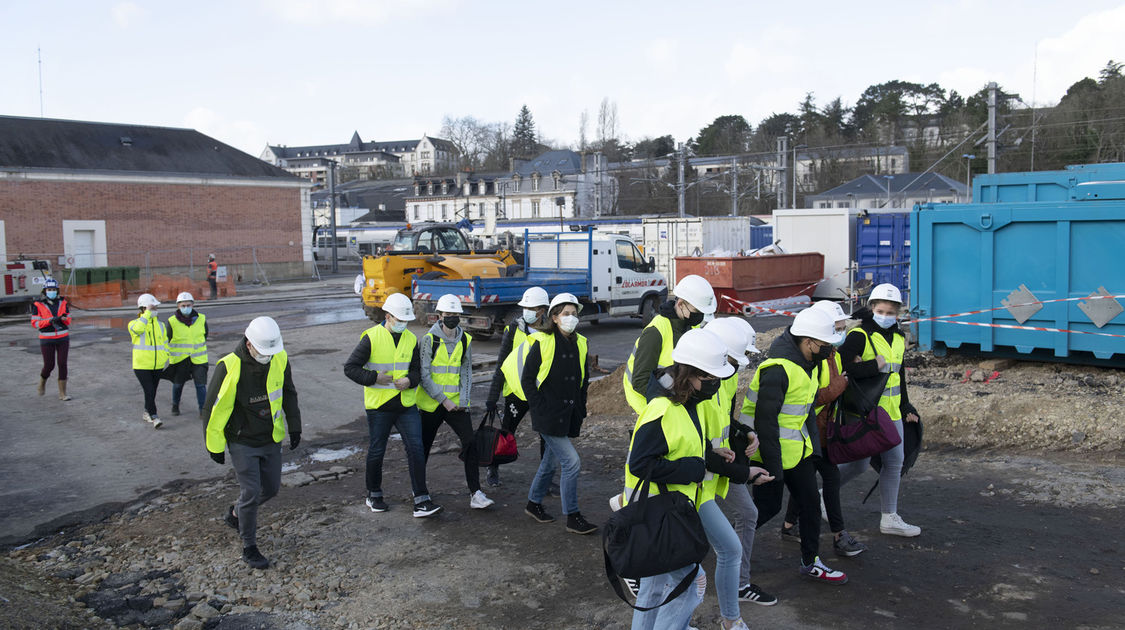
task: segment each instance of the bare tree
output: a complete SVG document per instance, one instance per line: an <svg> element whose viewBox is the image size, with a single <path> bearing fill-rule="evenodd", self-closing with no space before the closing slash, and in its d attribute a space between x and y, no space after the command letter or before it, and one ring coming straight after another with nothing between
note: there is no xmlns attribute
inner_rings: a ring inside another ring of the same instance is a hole
<svg viewBox="0 0 1125 630"><path fill-rule="evenodd" d="M617 108L616 103L609 100L608 97L604 97L600 105L599 110L597 127L596 140L599 149L612 142L618 140L618 125Z"/></svg>
<svg viewBox="0 0 1125 630"><path fill-rule="evenodd" d="M587 130L589 122L589 111L584 109L579 116L579 132L578 151L585 151L588 147Z"/></svg>
<svg viewBox="0 0 1125 630"><path fill-rule="evenodd" d="M483 122L471 116L456 118L446 116L443 120L441 131L441 136L452 142L459 152L460 168L468 168L476 171L482 166L488 154L488 149L494 126Z"/></svg>

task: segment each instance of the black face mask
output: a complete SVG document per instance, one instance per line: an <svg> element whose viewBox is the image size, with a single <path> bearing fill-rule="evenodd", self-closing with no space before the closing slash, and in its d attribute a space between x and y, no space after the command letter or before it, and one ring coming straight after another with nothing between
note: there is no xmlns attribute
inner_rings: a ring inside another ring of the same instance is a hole
<svg viewBox="0 0 1125 630"><path fill-rule="evenodd" d="M693 393L692 397L696 402L700 402L708 400L715 396L718 392L722 383L721 379L714 379L701 380L701 388L697 391Z"/></svg>
<svg viewBox="0 0 1125 630"><path fill-rule="evenodd" d="M702 312L694 311L689 316L686 321L687 321L688 325L692 327L697 326L702 323L704 319L704 315Z"/></svg>
<svg viewBox="0 0 1125 630"><path fill-rule="evenodd" d="M823 361L828 359L831 357L833 350L833 346L829 344L823 344L816 353L812 354L815 361Z"/></svg>
<svg viewBox="0 0 1125 630"><path fill-rule="evenodd" d="M460 316L447 316L443 318L442 322L445 327L449 329L453 329L457 328L460 322Z"/></svg>

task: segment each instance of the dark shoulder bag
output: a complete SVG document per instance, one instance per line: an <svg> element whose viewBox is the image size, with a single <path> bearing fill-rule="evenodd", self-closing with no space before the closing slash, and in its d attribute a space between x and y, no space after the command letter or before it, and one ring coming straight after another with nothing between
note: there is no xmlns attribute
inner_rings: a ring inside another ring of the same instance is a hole
<svg viewBox="0 0 1125 630"><path fill-rule="evenodd" d="M834 465L855 461L884 452L898 445L901 439L889 415L878 403L891 374L881 374L874 377L863 379L849 379L848 385L841 397L835 414L828 422L826 433L829 459Z"/></svg>

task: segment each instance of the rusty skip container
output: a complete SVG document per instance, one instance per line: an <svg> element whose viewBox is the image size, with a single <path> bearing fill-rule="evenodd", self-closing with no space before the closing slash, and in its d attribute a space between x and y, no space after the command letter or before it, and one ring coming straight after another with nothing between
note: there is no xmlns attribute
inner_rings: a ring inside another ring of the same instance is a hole
<svg viewBox="0 0 1125 630"><path fill-rule="evenodd" d="M695 274L703 277L712 285L719 300L719 312L742 313L741 307L721 297L727 296L742 302L759 302L812 295L816 284L823 278L824 256L819 253L802 253L758 256L704 257L676 257L676 282L687 275Z"/></svg>

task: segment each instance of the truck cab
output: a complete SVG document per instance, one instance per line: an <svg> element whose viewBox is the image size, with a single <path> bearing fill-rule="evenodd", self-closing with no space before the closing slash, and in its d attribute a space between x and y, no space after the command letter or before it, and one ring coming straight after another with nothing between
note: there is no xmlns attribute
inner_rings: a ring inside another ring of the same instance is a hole
<svg viewBox="0 0 1125 630"><path fill-rule="evenodd" d="M399 231L391 245L387 248L387 252L404 253L467 253L471 250L463 232L453 224L434 224L433 225L416 227L410 226Z"/></svg>

